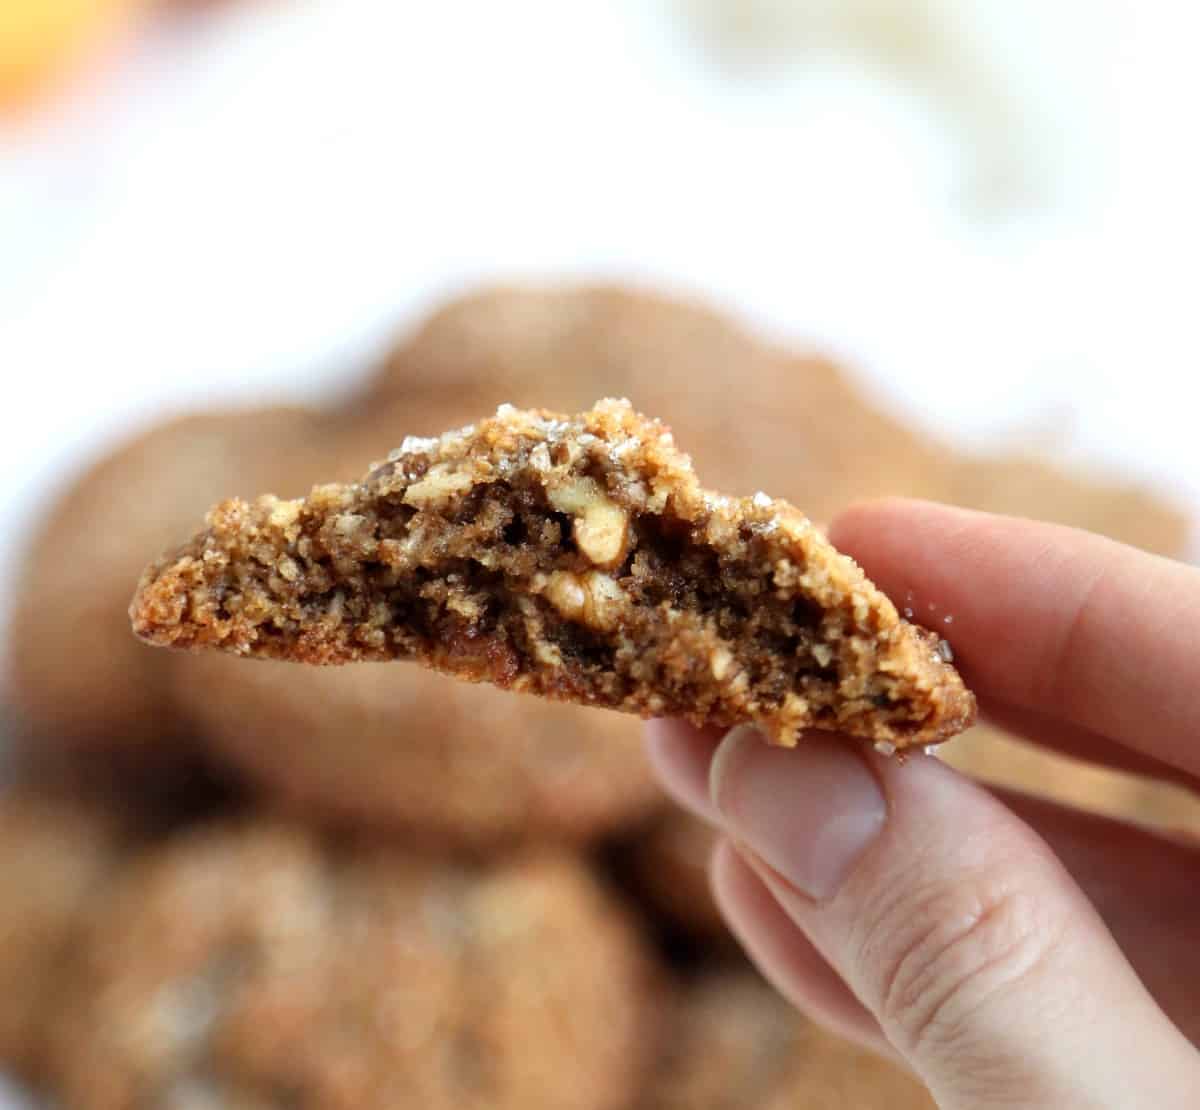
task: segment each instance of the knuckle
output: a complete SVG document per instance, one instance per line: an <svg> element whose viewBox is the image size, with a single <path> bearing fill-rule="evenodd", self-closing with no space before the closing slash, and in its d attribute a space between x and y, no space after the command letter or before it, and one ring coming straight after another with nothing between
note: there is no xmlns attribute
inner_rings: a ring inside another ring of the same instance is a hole
<svg viewBox="0 0 1200 1110"><path fill-rule="evenodd" d="M877 912L863 935L861 956L876 985L877 1016L901 1050L914 1053L963 1048L975 1036L986 1036L986 1010L1039 967L1056 944L1059 934L1043 903L1032 892L1004 880L982 877L964 879L949 889L911 890Z"/></svg>

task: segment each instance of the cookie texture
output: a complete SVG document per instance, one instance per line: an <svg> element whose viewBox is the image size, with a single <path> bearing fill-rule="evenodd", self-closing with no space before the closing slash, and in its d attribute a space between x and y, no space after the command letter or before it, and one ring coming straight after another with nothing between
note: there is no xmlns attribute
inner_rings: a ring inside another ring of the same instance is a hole
<svg viewBox="0 0 1200 1110"><path fill-rule="evenodd" d="M188 658L174 673L178 707L213 751L242 770L268 795L298 814L348 826L368 824L471 849L497 850L498 845L549 839L583 844L635 824L659 806L662 798L644 757L637 723L624 714L571 706L454 681L419 668L368 662L354 667L311 669L273 661L247 662L215 653Z"/></svg>
<svg viewBox="0 0 1200 1110"><path fill-rule="evenodd" d="M621 912L578 862L564 855L533 855L482 871L415 856L397 847L323 844L293 827L260 820L193 831L148 854L112 885L84 942L82 969L56 1029L53 1088L66 1106L102 1110L155 1106L379 1108L522 1108L541 1105L586 1110L627 1107L642 1083L653 1041L645 954Z"/></svg>
<svg viewBox="0 0 1200 1110"><path fill-rule="evenodd" d="M112 815L76 799L15 787L0 794L0 1065L37 1079L44 1069L43 1047L57 997L65 985L70 958L88 906L117 863L121 852L124 830Z"/></svg>
<svg viewBox="0 0 1200 1110"><path fill-rule="evenodd" d="M769 987L750 971L714 970L701 973L681 997L668 1033L655 1079L640 1106L645 1110L785 1110L796 1107L819 1107L823 1110L858 1110L874 1106L891 1110L934 1110L934 1103L924 1087L897 1067L822 1030L803 1019Z"/></svg>
<svg viewBox="0 0 1200 1110"><path fill-rule="evenodd" d="M735 500L704 491L665 426L636 414L626 401L605 401L575 418L502 406L495 417L435 440L408 441L357 485L317 487L305 500L227 501L212 511L206 531L146 571L130 610L136 632L151 643L317 663L410 658L464 678L597 706L720 726L751 720L778 744L793 744L804 727L830 728L897 748L942 741L971 723L975 703L930 633L906 622L852 561L836 552L797 509L764 496Z"/></svg>

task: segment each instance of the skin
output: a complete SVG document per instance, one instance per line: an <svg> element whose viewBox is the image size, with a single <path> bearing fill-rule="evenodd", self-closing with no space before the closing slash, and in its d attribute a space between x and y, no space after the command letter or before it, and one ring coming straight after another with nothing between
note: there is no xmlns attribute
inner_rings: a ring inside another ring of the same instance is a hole
<svg viewBox="0 0 1200 1110"><path fill-rule="evenodd" d="M785 997L821 1023L911 1067L947 1109L1194 1107L1200 1079L1200 964L1194 953L1200 934L1200 845L1011 793L991 793L929 755L891 760L841 739L813 734L794 751L771 748L746 727L724 736L661 720L648 725L650 759L676 800L722 830L710 871L717 902L749 954ZM1200 571L1077 530L912 501L888 500L854 507L833 523L831 536L891 597L921 613L948 614L956 662L987 715L1044 747L1200 789L1200 702L1194 691L1200 643Z"/></svg>

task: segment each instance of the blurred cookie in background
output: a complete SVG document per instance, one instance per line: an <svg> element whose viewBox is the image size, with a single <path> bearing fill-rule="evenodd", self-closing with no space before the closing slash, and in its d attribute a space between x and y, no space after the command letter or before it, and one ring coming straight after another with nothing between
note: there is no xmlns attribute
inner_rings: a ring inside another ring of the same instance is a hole
<svg viewBox="0 0 1200 1110"><path fill-rule="evenodd" d="M700 303L615 285L496 286L463 296L435 312L385 360L374 383L377 398L416 398L443 390L465 390L482 405L476 416L490 414L500 402L575 413L605 396L628 397L640 411L654 413L672 428L677 444L692 457L704 485L747 496L759 488L791 501L815 519L825 519L855 497L910 491L936 462L919 437L866 401L838 367L821 357L790 354L752 335L731 318Z"/></svg>
<svg viewBox="0 0 1200 1110"><path fill-rule="evenodd" d="M922 1085L901 1069L816 1027L801 1016L753 972L746 970L703 971L681 995L673 1014L655 1080L639 1106L649 1110L730 1110L742 1107L769 1110L812 1106L827 1110L859 1110L866 1107L886 1107L890 1110L933 1110L934 1103Z"/></svg>
<svg viewBox="0 0 1200 1110"><path fill-rule="evenodd" d="M1181 558L1188 550L1192 525L1185 512L1164 498L1138 486L1067 470L1030 455L1013 455L957 459L945 472L946 486L942 498L950 503L987 512L1026 517L1063 524L1094 532L1157 554Z"/></svg>
<svg viewBox="0 0 1200 1110"><path fill-rule="evenodd" d="M623 714L557 703L456 681L410 664L374 663L324 668L213 655L195 655L174 672L173 685L180 713L211 750L296 814L341 824L383 827L468 848L492 851L519 841L558 840L585 842L630 826L662 803L642 748L639 722Z"/></svg>
<svg viewBox="0 0 1200 1110"><path fill-rule="evenodd" d="M148 552L162 552L186 539L203 513L220 498L275 489L286 495L304 493L312 482L299 447L321 436L319 416L300 408L208 412L163 423L122 445L91 467L55 502L32 539L15 590L15 606L10 635L8 692L16 712L16 740L77 750L100 749L133 752L145 760L173 759L181 728L164 679L172 660L139 644L129 630L128 605Z"/></svg>
<svg viewBox="0 0 1200 1110"><path fill-rule="evenodd" d="M107 1110L148 1105L290 1107L555 1107L595 1110L628 1106L640 1088L653 1046L652 966L623 912L578 862L564 855L531 855L488 870L474 870L413 855L398 846L324 845L294 827L261 821L211 826L181 836L129 866L107 893L84 942L82 968L55 1027L51 1091L72 1108Z"/></svg>
<svg viewBox="0 0 1200 1110"><path fill-rule="evenodd" d="M37 1080L45 1070L44 1041L56 1002L68 978L72 957L91 904L115 869L130 837L130 827L103 807L63 791L52 792L10 787L0 795L0 1067Z"/></svg>

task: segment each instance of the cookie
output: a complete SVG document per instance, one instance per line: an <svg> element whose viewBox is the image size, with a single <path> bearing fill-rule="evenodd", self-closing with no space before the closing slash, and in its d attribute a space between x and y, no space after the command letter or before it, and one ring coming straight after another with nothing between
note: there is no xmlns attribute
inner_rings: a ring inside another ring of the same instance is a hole
<svg viewBox="0 0 1200 1110"><path fill-rule="evenodd" d="M774 742L791 746L805 727L833 729L893 749L945 740L971 723L975 702L929 632L901 620L894 606L792 506L761 495L738 500L704 491L665 426L634 413L627 401L605 401L575 418L502 406L495 417L434 440L409 440L358 484L318 486L306 500L225 501L210 513L208 529L145 572L131 607L134 629L147 642L314 663L409 659L466 679L627 712L684 717L701 726L753 722Z"/></svg>
<svg viewBox="0 0 1200 1110"><path fill-rule="evenodd" d="M387 827L473 849L541 839L587 842L636 823L660 804L661 797L643 754L638 724L625 715L507 694L482 685L468 685L416 668L370 663L354 667L311 669L270 661L245 661L214 654L185 659L173 676L179 709L212 751L250 776L262 789L297 813L345 824Z"/></svg>
<svg viewBox="0 0 1200 1110"><path fill-rule="evenodd" d="M82 967L54 1031L53 1091L64 1104L84 1110L114 1110L150 1105L356 1108L522 1108L541 1105L584 1110L627 1107L642 1083L652 1047L651 965L620 909L579 863L567 856L534 854L485 871L414 856L395 846L320 843L295 827L261 821L195 830L144 856L111 886L84 941Z"/></svg>
<svg viewBox="0 0 1200 1110"><path fill-rule="evenodd" d="M60 498L34 538L15 589L8 688L30 742L77 749L114 748L137 753L138 758L156 759L171 751L179 730L165 681L168 657L148 650L129 635L127 612L130 584L144 564L146 547L166 546L185 540L198 513L233 489L249 494L265 488L300 494L309 484L290 446L309 432L314 416L296 408L194 415L160 425L124 445L88 471Z"/></svg>
<svg viewBox="0 0 1200 1110"><path fill-rule="evenodd" d="M375 376L375 397L416 400L441 393L464 395L456 419L460 424L503 403L577 413L602 396L625 396L641 411L667 414L676 439L688 446L698 470L713 487L744 496L767 483L781 496L803 506L813 519L827 519L857 497L916 492L929 486L944 460L902 422L891 417L830 359L784 350L751 333L731 317L695 301L614 285L496 286L450 301L397 347Z"/></svg>
<svg viewBox="0 0 1200 1110"><path fill-rule="evenodd" d="M771 1110L812 1106L827 1110L857 1110L868 1107L886 1107L890 1110L933 1110L934 1103L922 1085L895 1066L824 1031L802 1018L752 972L731 970L705 972L683 993L668 1032L655 1078L639 1106L645 1110Z"/></svg>
<svg viewBox="0 0 1200 1110"><path fill-rule="evenodd" d="M0 1066L36 1077L43 1069L42 1050L46 1026L87 907L117 863L121 850L123 828L113 815L75 798L11 787L0 795Z"/></svg>
<svg viewBox="0 0 1200 1110"><path fill-rule="evenodd" d="M360 462L392 447L386 432L427 436L466 422L506 400L576 410L606 392L649 397L649 408L669 400L673 424L721 486L753 493L755 474L770 470L784 495L826 513L856 493L901 490L909 433L869 407L842 372L825 359L776 353L727 318L696 303L616 286L502 287L467 295L438 310L384 362L371 393L348 412L347 425L380 428L370 449L348 436ZM174 671L181 709L225 759L297 809L345 820L429 828L456 841L483 841L515 834L586 836L623 829L646 811L651 790L641 759L627 757L637 726L607 714L574 714L531 699L516 700L389 668L300 675L285 667L244 668L227 660L204 658ZM825 472L829 448L847 444L861 454L895 447L895 458L875 486L863 477L864 466L841 465L835 478ZM454 753L494 742L505 750L497 761L457 760ZM786 388L795 411L761 402L759 391ZM736 419L727 401L734 381L747 397ZM738 452L724 449L734 427L751 428ZM815 446L836 424L845 430L845 438ZM426 778L445 787L427 793L412 785ZM440 730L410 728L408 722L433 720ZM454 699L445 714L430 697Z"/></svg>

